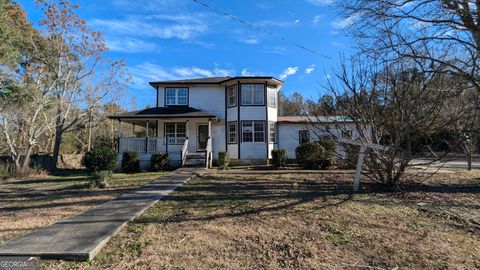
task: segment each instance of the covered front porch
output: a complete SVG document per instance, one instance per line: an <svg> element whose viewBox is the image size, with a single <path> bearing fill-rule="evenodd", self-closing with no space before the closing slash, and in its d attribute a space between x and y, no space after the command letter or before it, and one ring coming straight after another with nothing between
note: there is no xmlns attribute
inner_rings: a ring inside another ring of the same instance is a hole
<svg viewBox="0 0 480 270"><path fill-rule="evenodd" d="M218 121L217 117L200 110L189 107L168 107L164 108L153 108L111 116L110 118L118 121L118 132L117 130L119 156L128 151L134 151L140 154L141 164L142 169L148 167L151 155L157 153L168 153L172 162L174 165L185 166L188 158L194 156L198 159L201 155L205 160L203 164L207 167L211 167L212 159L212 125Z"/></svg>

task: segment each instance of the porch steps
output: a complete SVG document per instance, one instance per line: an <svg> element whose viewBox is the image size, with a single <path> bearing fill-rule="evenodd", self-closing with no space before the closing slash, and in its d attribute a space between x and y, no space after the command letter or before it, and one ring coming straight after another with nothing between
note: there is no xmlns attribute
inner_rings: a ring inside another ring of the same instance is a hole
<svg viewBox="0 0 480 270"><path fill-rule="evenodd" d="M188 153L184 165L184 167L205 167L205 153Z"/></svg>

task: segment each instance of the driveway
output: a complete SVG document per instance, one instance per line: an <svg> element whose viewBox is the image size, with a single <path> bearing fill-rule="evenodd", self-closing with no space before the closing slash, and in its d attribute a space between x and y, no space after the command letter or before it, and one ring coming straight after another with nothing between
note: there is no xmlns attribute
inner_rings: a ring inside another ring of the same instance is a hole
<svg viewBox="0 0 480 270"><path fill-rule="evenodd" d="M440 161L434 162L434 163L430 165L436 167L449 168L461 168L466 169L467 167L467 163L466 159L461 159L455 158L457 159L451 159L444 161ZM430 162L432 161L428 159L415 159L411 161L411 164L420 164ZM473 159L472 164L472 168L475 169L480 169L480 160L478 159Z"/></svg>

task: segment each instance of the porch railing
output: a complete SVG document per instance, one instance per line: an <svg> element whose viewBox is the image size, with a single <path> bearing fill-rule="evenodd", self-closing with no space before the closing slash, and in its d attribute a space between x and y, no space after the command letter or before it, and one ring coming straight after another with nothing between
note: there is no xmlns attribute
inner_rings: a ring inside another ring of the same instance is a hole
<svg viewBox="0 0 480 270"><path fill-rule="evenodd" d="M129 151L134 151L140 153L146 154L157 153L166 153L175 152L180 150L180 146L184 146L187 139L186 137L120 137L119 140L119 152L121 153Z"/></svg>

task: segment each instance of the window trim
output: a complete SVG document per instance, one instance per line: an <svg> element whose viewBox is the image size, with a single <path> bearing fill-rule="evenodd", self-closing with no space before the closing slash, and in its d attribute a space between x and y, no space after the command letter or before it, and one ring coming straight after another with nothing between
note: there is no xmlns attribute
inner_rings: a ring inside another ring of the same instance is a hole
<svg viewBox="0 0 480 270"><path fill-rule="evenodd" d="M227 124L227 143L230 144L237 144L238 142L238 126L237 121L228 121ZM233 133L235 136L235 142L231 142L230 139L230 135L232 135L232 132L230 130L230 125L232 125L232 123L235 127L235 132Z"/></svg>
<svg viewBox="0 0 480 270"><path fill-rule="evenodd" d="M187 138L187 136L188 130L187 132L188 127L187 122L165 122L164 125L164 130L163 130L165 141L164 139L164 144L166 144L168 139L167 137L166 126L170 124L176 125L175 126L175 137L172 138ZM180 137L176 136L178 135L177 129L178 131L177 125L179 124L183 124L185 127L185 137ZM169 143L169 145L181 145L185 142L179 142L177 143Z"/></svg>
<svg viewBox="0 0 480 270"><path fill-rule="evenodd" d="M242 120L241 123L241 142L244 143L265 143L266 141L266 127L265 122L267 121L261 120ZM252 141L244 141L244 134L243 123L245 123L246 122L250 122L252 125L252 132L251 130L252 137ZM255 131L256 133L255 126L255 122L260 122L262 123L263 131L263 140L261 141L255 141Z"/></svg>
<svg viewBox="0 0 480 270"><path fill-rule="evenodd" d="M181 86L183 87L164 87L164 105L167 106L172 106L170 107L179 106L189 106L189 87L185 87ZM187 99L186 104L167 104L167 90L169 89L175 89L176 94L175 97L176 101L178 101L178 90L182 89L186 89L187 91Z"/></svg>
<svg viewBox="0 0 480 270"><path fill-rule="evenodd" d="M270 121L268 123L268 135L269 143L271 143L276 144L278 141L278 127L277 122L271 121ZM272 125L273 123L274 129L273 127L274 133L274 139L275 140L271 141L271 132L270 125Z"/></svg>
<svg viewBox="0 0 480 270"><path fill-rule="evenodd" d="M349 129L350 130L341 130L341 137L345 139L352 139L353 135L353 131Z"/></svg>
<svg viewBox="0 0 480 270"><path fill-rule="evenodd" d="M268 106L273 108L277 108L278 104L278 97L277 88L275 87L270 86L272 85L267 85L266 89L267 93L267 102ZM275 105L271 105L270 102L271 101L270 96L269 90L273 90L274 91L274 95Z"/></svg>
<svg viewBox="0 0 480 270"><path fill-rule="evenodd" d="M236 84L228 86L227 87L227 108L232 108L237 106L238 104L238 85ZM230 94L229 89L230 91L230 87L234 87L235 91L235 102L232 106L232 104L230 104Z"/></svg>
<svg viewBox="0 0 480 270"><path fill-rule="evenodd" d="M266 88L264 83L241 83L239 87L240 97L239 101L241 106L246 106L244 107L253 106L265 106L266 102L265 98ZM263 89L263 95L262 93L263 103L261 104L244 104L243 101L243 93L242 86L245 85L262 85Z"/></svg>
<svg viewBox="0 0 480 270"><path fill-rule="evenodd" d="M310 134L309 130L299 130L299 137L298 137L299 139L298 140L300 146L301 144L310 142ZM302 133L306 133L308 137L308 138L307 142L302 142L301 139L302 138L301 135Z"/></svg>

